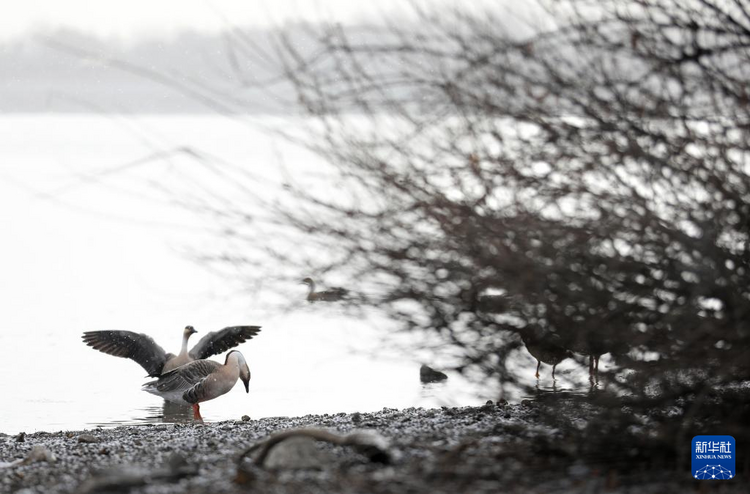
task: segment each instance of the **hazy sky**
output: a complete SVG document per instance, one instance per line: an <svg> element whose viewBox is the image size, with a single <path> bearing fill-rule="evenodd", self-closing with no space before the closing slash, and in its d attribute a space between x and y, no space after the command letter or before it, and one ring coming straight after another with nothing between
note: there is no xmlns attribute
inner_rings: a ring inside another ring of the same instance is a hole
<svg viewBox="0 0 750 494"><path fill-rule="evenodd" d="M228 22L238 25L265 25L292 20L331 19L344 22L354 20L371 19L409 3L403 0L381 0L368 2L349 0L130 0L126 2L107 0L24 0L20 2L0 1L0 38L15 37L29 30L54 27L68 27L103 35L111 35L128 37L137 34L154 34L169 33L185 29L195 29L203 31L220 30ZM438 4L447 0L433 0L425 3Z"/></svg>

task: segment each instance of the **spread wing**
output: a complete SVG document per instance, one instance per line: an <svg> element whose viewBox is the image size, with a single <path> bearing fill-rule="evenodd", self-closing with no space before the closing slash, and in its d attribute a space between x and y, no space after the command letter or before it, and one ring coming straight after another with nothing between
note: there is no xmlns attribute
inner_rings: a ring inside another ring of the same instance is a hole
<svg viewBox="0 0 750 494"><path fill-rule="evenodd" d="M156 388L159 392L166 393L184 392L183 398L190 403L194 403L200 401L204 394L204 384L208 376L221 367L220 363L209 360L196 360L177 368L162 375L155 383Z"/></svg>
<svg viewBox="0 0 750 494"><path fill-rule="evenodd" d="M235 326L225 328L221 330L209 333L198 341L198 342L189 352L190 357L196 360L205 359L210 356L219 354L236 346L250 339L259 333L261 326Z"/></svg>
<svg viewBox="0 0 750 494"><path fill-rule="evenodd" d="M82 337L83 341L89 346L104 353L119 357L132 359L143 367L151 377L158 377L167 359L167 354L150 336L127 331L111 330L97 331L85 332Z"/></svg>

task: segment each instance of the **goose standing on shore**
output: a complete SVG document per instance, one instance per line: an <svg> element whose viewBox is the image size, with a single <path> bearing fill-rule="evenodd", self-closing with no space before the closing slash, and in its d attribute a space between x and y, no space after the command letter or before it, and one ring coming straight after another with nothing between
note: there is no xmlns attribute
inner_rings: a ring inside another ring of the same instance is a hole
<svg viewBox="0 0 750 494"><path fill-rule="evenodd" d="M328 302L339 301L344 299L348 293L346 289L338 287L323 291L315 291L315 283L311 278L307 277L300 282L309 286L309 291L306 299L310 302L316 302L321 301Z"/></svg>
<svg viewBox="0 0 750 494"><path fill-rule="evenodd" d="M213 355L219 354L244 342L256 336L260 330L260 326L235 326L209 333L198 341L198 343L188 352L188 341L191 335L198 332L191 326L186 326L183 332L182 345L179 354L166 353L149 335L136 333L130 331L110 330L85 332L82 337L84 342L93 348L109 355L132 359L143 367L147 372L149 377L157 377L190 362L208 358Z"/></svg>
<svg viewBox="0 0 750 494"><path fill-rule="evenodd" d="M168 401L176 403L192 405L195 419L202 420L199 403L211 400L229 392L240 378L243 382L245 389L249 393L250 370L243 355L238 350L233 350L227 354L224 365L211 360L196 360L161 375L158 379L144 384L143 389Z"/></svg>

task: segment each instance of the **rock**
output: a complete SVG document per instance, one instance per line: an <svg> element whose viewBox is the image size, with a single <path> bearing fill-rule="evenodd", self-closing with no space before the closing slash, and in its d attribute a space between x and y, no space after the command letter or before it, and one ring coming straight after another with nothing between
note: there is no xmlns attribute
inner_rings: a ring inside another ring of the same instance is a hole
<svg viewBox="0 0 750 494"><path fill-rule="evenodd" d="M175 482L182 478L198 474L198 468L190 466L182 455L174 452L163 467L152 469L131 465L127 465L115 467L101 471L97 474L83 483L78 490L78 494L89 494L114 491L126 491L131 488L159 482Z"/></svg>
<svg viewBox="0 0 750 494"><path fill-rule="evenodd" d="M94 443L101 442L99 438L93 435L89 434L82 434L78 436L77 441L80 443Z"/></svg>
<svg viewBox="0 0 750 494"><path fill-rule="evenodd" d="M351 433L344 437L344 444L352 446L361 454L365 456L372 462L384 464L391 464L392 457L392 453L389 441L382 435L376 431L372 430L360 430Z"/></svg>
<svg viewBox="0 0 750 494"><path fill-rule="evenodd" d="M426 365L422 365L420 368L420 381L423 383L427 383L440 382L448 379L448 376L444 373L436 370Z"/></svg>
<svg viewBox="0 0 750 494"><path fill-rule="evenodd" d="M44 461L46 462L53 463L57 461L55 456L50 450L45 447L41 445L35 445L27 457L24 461L24 463L28 463Z"/></svg>
<svg viewBox="0 0 750 494"><path fill-rule="evenodd" d="M34 445L26 457L12 462L0 462L0 468L7 468L19 465L25 465L42 461L53 463L57 461L55 455L45 447L41 445Z"/></svg>
<svg viewBox="0 0 750 494"><path fill-rule="evenodd" d="M357 412L356 412L351 415L351 417L352 423L357 424L361 422L362 421L362 417L361 413Z"/></svg>
<svg viewBox="0 0 750 494"><path fill-rule="evenodd" d="M15 443L16 442L20 442L18 443L25 442L25 438L26 434L25 432L20 432L18 435L14 436Z"/></svg>
<svg viewBox="0 0 750 494"><path fill-rule="evenodd" d="M317 448L313 439L305 437L294 437L282 442L277 445L270 451L264 464L270 469L321 469L328 463L332 461L330 453Z"/></svg>
<svg viewBox="0 0 750 494"><path fill-rule="evenodd" d="M591 469L580 461L579 461L568 467L567 472L570 477L576 479L587 478L590 474Z"/></svg>
<svg viewBox="0 0 750 494"><path fill-rule="evenodd" d="M242 421L247 422L251 420L250 416L246 415L243 415L241 418Z"/></svg>
<svg viewBox="0 0 750 494"><path fill-rule="evenodd" d="M350 447L360 454L364 456L371 462L385 464L391 463L392 458L391 449L388 440L376 431L362 430L343 435L329 430L317 428L300 428L276 432L265 439L248 447L239 456L238 477L244 477L243 470L249 472L243 464L243 459L250 456L256 466L274 469L321 469L326 465L334 463L331 453L316 447L314 441L326 442L334 445Z"/></svg>

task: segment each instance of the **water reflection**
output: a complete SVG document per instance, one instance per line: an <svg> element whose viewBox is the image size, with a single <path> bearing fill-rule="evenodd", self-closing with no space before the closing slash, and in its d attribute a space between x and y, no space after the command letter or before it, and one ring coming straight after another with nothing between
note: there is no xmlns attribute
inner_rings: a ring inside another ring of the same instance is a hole
<svg viewBox="0 0 750 494"><path fill-rule="evenodd" d="M523 396L522 399L538 400L539 401L546 399L562 399L572 397L587 397L592 395L598 391L599 387L598 380L595 384L593 380L588 387L579 385L558 386L557 381L553 380L551 385L541 385L538 379L530 396Z"/></svg>
<svg viewBox="0 0 750 494"><path fill-rule="evenodd" d="M191 405L184 405L165 401L162 408L162 422L167 423L194 423L193 412Z"/></svg>
<svg viewBox="0 0 750 494"><path fill-rule="evenodd" d="M441 401L445 399L446 390L445 392L446 385L446 381L440 381L442 382L421 383L419 395L422 400L436 400Z"/></svg>
<svg viewBox="0 0 750 494"><path fill-rule="evenodd" d="M151 406L136 410L132 417L128 419L90 424L99 427L109 427L152 424L171 423L183 424L188 423L202 422L193 418L193 411L191 405L185 405L164 401L163 406Z"/></svg>

